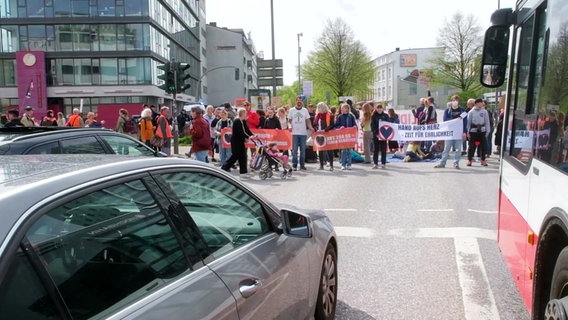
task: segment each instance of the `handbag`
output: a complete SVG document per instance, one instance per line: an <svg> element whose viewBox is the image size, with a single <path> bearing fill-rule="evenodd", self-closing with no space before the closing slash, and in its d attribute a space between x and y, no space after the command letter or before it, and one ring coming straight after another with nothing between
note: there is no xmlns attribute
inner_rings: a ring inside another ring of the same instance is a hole
<svg viewBox="0 0 568 320"><path fill-rule="evenodd" d="M150 140L150 144L153 146L160 148L164 145L165 140L162 138L161 138L154 134L151 138Z"/></svg>

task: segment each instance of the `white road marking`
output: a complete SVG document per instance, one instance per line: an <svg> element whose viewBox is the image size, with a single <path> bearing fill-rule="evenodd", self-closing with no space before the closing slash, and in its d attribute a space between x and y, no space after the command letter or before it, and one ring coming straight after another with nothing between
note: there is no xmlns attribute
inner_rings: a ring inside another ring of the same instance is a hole
<svg viewBox="0 0 568 320"><path fill-rule="evenodd" d="M486 211L482 210L470 209L466 210L469 212L481 213L494 214L498 213L496 212L498 211Z"/></svg>
<svg viewBox="0 0 568 320"><path fill-rule="evenodd" d="M355 237L370 238L374 236L374 234L373 230L369 228L355 227L341 227L338 226L334 227L336 234L341 237Z"/></svg>
<svg viewBox="0 0 568 320"><path fill-rule="evenodd" d="M456 227L454 228L428 228L406 229L392 229L388 231L388 234L394 236L412 237L421 238L479 238L493 240L497 240L497 232L494 230L476 228Z"/></svg>
<svg viewBox="0 0 568 320"><path fill-rule="evenodd" d="M356 209L333 209L330 208L326 209L322 209L327 212L327 211L331 211L333 212L337 211L342 212L355 212L358 210Z"/></svg>
<svg viewBox="0 0 568 320"><path fill-rule="evenodd" d="M415 211L419 212L450 212L455 211L452 209L419 209Z"/></svg>
<svg viewBox="0 0 568 320"><path fill-rule="evenodd" d="M459 282L462 290L462 296L466 320L486 320L496 320L500 319L493 294L482 259L477 240L474 238L468 238L460 237L454 239L454 243L456 252L455 256L457 265Z"/></svg>

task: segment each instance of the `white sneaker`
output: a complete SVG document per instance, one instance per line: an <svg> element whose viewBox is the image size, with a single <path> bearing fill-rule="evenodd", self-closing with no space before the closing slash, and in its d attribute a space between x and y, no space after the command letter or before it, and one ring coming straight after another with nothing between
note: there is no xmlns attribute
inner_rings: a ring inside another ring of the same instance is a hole
<svg viewBox="0 0 568 320"><path fill-rule="evenodd" d="M352 170L352 169L351 165L348 165L347 168L347 170Z"/></svg>
<svg viewBox="0 0 568 320"><path fill-rule="evenodd" d="M345 166L341 166L341 170L346 170L346 167Z"/></svg>

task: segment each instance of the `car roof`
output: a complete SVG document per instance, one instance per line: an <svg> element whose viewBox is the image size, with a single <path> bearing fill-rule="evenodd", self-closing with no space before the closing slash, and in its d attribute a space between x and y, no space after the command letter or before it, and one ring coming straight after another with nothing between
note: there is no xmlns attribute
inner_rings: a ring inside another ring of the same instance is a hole
<svg viewBox="0 0 568 320"><path fill-rule="evenodd" d="M126 175L130 172L137 171L143 172L151 168L171 168L179 165L207 168L211 170L218 170L211 165L185 158L165 157L139 157L112 155L83 154L79 155L58 155L20 155L0 156L0 221L0 245L11 227L15 224L22 214L35 205L39 201L63 191L68 190L85 183L109 176L120 174ZM31 197L32 201L28 201Z"/></svg>
<svg viewBox="0 0 568 320"><path fill-rule="evenodd" d="M13 127L11 128L0 128L0 144L3 143L22 140L31 138L46 137L51 137L54 135L72 135L90 133L116 133L110 129L96 128L56 127Z"/></svg>

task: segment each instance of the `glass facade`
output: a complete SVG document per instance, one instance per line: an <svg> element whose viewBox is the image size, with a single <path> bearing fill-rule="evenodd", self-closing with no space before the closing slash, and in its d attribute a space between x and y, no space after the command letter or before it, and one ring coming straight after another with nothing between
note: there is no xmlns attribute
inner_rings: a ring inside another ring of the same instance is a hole
<svg viewBox="0 0 568 320"><path fill-rule="evenodd" d="M200 51L198 11L198 2L193 0L0 0L0 87L16 86L15 52L27 50L46 51L48 86L123 85L160 85L157 66L171 58L190 65L192 88L187 93L194 95L200 74ZM81 23L76 23L79 16Z"/></svg>

